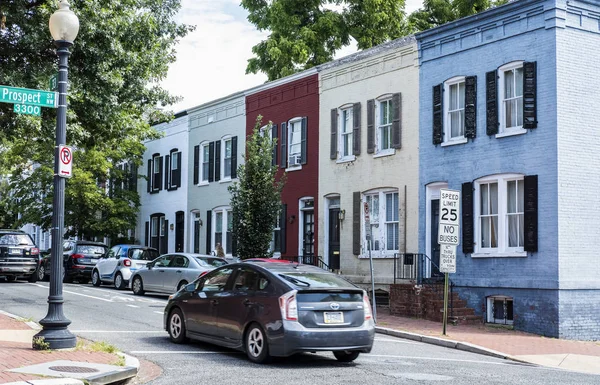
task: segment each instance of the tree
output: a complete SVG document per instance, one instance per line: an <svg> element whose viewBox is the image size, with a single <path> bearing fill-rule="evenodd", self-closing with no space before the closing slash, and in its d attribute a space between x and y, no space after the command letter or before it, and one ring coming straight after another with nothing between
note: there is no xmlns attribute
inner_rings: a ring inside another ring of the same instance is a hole
<svg viewBox="0 0 600 385"><path fill-rule="evenodd" d="M281 208L281 192L285 183L285 174L277 180L276 176L278 169L272 162L272 156L277 140L272 140L267 133L271 128L272 123L270 121L265 131L261 131L262 123L262 116L258 116L252 135L248 136L246 146L245 163L239 166L237 172L238 181L228 188L231 194L231 204L236 238L238 255L243 259L252 258L268 257L272 254L269 249L275 223Z"/></svg>
<svg viewBox="0 0 600 385"><path fill-rule="evenodd" d="M350 44L352 37L356 40L359 49L365 49L402 36L406 33L404 13L405 0L242 0L241 4L249 13L248 20L261 31L270 30L269 37L252 48L255 57L249 59L246 73L264 72L271 81L332 60L336 51Z"/></svg>
<svg viewBox="0 0 600 385"><path fill-rule="evenodd" d="M492 7L498 6L506 3L510 0L424 0L422 8L412 13L408 18L408 29L412 32L423 31L458 19L464 17L476 14Z"/></svg>
<svg viewBox="0 0 600 385"><path fill-rule="evenodd" d="M69 99L67 143L75 148L73 178L67 181L65 200L65 227L75 235L86 237L119 235L134 227L139 201L137 194L127 190L112 191L105 185L110 179L117 184L130 178L116 166L128 161L140 167L144 150L143 140L159 137L148 123L148 119L163 120L173 114L157 109L178 100L156 84L167 75L168 66L175 60L175 44L192 29L172 20L180 7L180 0L70 0L71 8L80 18L80 32L71 51L69 77ZM12 226L33 222L48 229L51 219L53 159L56 110L43 108L41 118L13 114L12 105L1 103L0 112L0 174L9 176L12 194L8 205L22 215ZM55 49L48 28L49 17L57 8L56 0L3 0L0 4L0 84L37 89L47 89L48 80L57 70Z"/></svg>

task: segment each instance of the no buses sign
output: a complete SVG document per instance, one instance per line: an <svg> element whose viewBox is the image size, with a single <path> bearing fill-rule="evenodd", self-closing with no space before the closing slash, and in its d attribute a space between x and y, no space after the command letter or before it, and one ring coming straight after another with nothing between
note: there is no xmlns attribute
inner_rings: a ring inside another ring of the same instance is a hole
<svg viewBox="0 0 600 385"><path fill-rule="evenodd" d="M459 242L460 227L459 223L460 213L460 191L443 189L440 192L440 210L438 234L438 242L440 245L440 271L446 273L456 273L456 247Z"/></svg>

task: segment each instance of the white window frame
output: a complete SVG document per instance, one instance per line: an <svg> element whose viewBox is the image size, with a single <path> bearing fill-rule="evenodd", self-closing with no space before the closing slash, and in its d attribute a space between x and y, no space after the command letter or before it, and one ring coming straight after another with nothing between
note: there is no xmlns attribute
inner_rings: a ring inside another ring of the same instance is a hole
<svg viewBox="0 0 600 385"><path fill-rule="evenodd" d="M160 163L160 155L156 155L152 157L152 172L151 187L151 191L158 191L160 188L160 186L155 186L154 181L155 183L155 176L156 174L160 174L161 170ZM162 178L159 179L161 179L160 183L162 183Z"/></svg>
<svg viewBox="0 0 600 385"><path fill-rule="evenodd" d="M210 168L210 151L208 154L208 158L206 159L205 160L204 153L205 148L209 149L210 142L205 141L207 142L204 142L200 143L200 164L199 177L199 181L198 185L201 186L208 185L209 183L209 177L208 173L211 171L209 169L208 172L205 176L204 174L204 166L203 168L205 161L206 161Z"/></svg>
<svg viewBox="0 0 600 385"><path fill-rule="evenodd" d="M383 127L380 123L381 113L381 104L390 102L390 107L393 109L392 94L383 95L376 99L376 108L374 116L375 134L375 152L374 157L378 157L391 155L395 154L395 150L392 146L392 128L393 120L384 126L389 129L389 148L385 149L382 149L382 136L381 132ZM393 116L393 110L391 115Z"/></svg>
<svg viewBox="0 0 600 385"><path fill-rule="evenodd" d="M212 215L211 238L211 243L215 256L216 254L216 222L217 214L220 213L222 214L221 220L222 228L222 240L221 245L223 249L226 256L232 256L232 250L227 250L227 233L228 217L232 215L232 210L230 206L222 206L216 208L212 210ZM233 236L233 230L232 232L232 238Z"/></svg>
<svg viewBox="0 0 600 385"><path fill-rule="evenodd" d="M173 171L177 171L177 158L181 156L181 152L177 150L178 151L171 151L169 161L170 161L169 182L169 187L172 188L177 188L181 186L178 186L173 184Z"/></svg>
<svg viewBox="0 0 600 385"><path fill-rule="evenodd" d="M354 123L354 104L347 104L342 106L338 110L338 163L341 163L355 160L356 156L353 154L354 142L355 139L353 135ZM344 137L346 136L350 137L350 142L348 150L348 154L344 154ZM349 117L348 123L349 127L349 131L343 131L344 125L345 127L344 113L348 113Z"/></svg>
<svg viewBox="0 0 600 385"><path fill-rule="evenodd" d="M287 167L286 171L293 171L302 169L301 159L297 164L293 164L290 162L291 156L292 134L293 125L297 123L300 125L299 136L300 134L300 140L299 144L300 148L300 152L295 155L296 156L302 157L302 143L301 139L302 131L302 117L297 117L292 119L287 122L287 163L288 167Z"/></svg>
<svg viewBox="0 0 600 385"><path fill-rule="evenodd" d="M275 241L276 237L280 237L281 225L281 213L278 213L273 230L272 235L271 241L269 247L269 251L273 253L273 257L276 258L280 258L281 256L281 252L275 250ZM281 244L280 247L281 249Z"/></svg>
<svg viewBox="0 0 600 385"><path fill-rule="evenodd" d="M523 68L524 61L515 61L517 62L512 62L499 67L498 72L498 94L499 116L499 133L495 135L498 138L515 135L523 134L527 132L522 125L508 128L506 126L505 99L504 97L505 89L505 72L521 68ZM524 116L521 117L523 123ZM523 115L523 111L521 109L521 114ZM520 98L524 98L522 94ZM516 113L519 113L518 109Z"/></svg>
<svg viewBox="0 0 600 385"><path fill-rule="evenodd" d="M523 247L508 247L508 231L507 208L507 185L509 181L524 180L524 175L513 173L511 174L498 174L478 179L474 183L474 233L475 243L474 253L470 255L474 258L489 257L526 257L527 253ZM480 186L483 184L492 183L497 181L498 185L498 243L496 248L485 248L481 247L481 192Z"/></svg>
<svg viewBox="0 0 600 385"><path fill-rule="evenodd" d="M387 243L388 237L386 224L391 222L386 221L386 194L394 193L398 195L398 210L400 203L400 198L399 189L393 188L385 188L383 189L379 189L367 191L362 193L361 200L361 257L368 257L368 249L365 229L366 221L364 211L364 205L367 200L367 196L373 196L377 195L379 202L379 216L377 221L375 223L373 217L370 218L371 225L379 229L379 250L375 250L375 239L371 239L372 245L371 255L375 258L389 258L394 257L394 254L398 253L399 249L391 250L387 250ZM393 223L398 223L398 247L400 247L399 221L400 216L398 211L398 221L393 221ZM371 207L369 211L373 211Z"/></svg>
<svg viewBox="0 0 600 385"><path fill-rule="evenodd" d="M165 224L166 226L166 220L165 216L161 216L160 218L159 216L159 235L160 237L164 237L167 230Z"/></svg>
<svg viewBox="0 0 600 385"><path fill-rule="evenodd" d="M466 76L457 76L444 82L443 105L443 114L444 142L440 145L444 146L468 143L467 142L468 140L465 136L465 123L464 114L466 103ZM462 135L454 138L451 137L451 125L450 112L461 111L460 107L458 110L450 111L450 86L458 85L463 82L463 91L465 94L463 98L465 101L465 106L463 106Z"/></svg>
<svg viewBox="0 0 600 385"><path fill-rule="evenodd" d="M152 218L151 216L150 228L151 226L150 234L150 238L157 237L158 235L159 224L158 217L154 216Z"/></svg>
<svg viewBox="0 0 600 385"><path fill-rule="evenodd" d="M490 296L486 298L486 323L489 323L505 325L514 325L514 298L502 295L496 295L494 296ZM493 311L493 304L494 300L500 300L509 301L513 302L513 320L503 319L495 319Z"/></svg>
<svg viewBox="0 0 600 385"><path fill-rule="evenodd" d="M221 164L220 169L221 167L220 174L220 182L222 183L231 181L231 167L230 170L230 174L229 176L225 176L225 160L226 146L227 142L230 142L232 146L233 146L232 138L232 136L231 135L227 135L221 138L221 151L220 158ZM233 149L234 148L232 147L232 156L230 159L233 159Z"/></svg>

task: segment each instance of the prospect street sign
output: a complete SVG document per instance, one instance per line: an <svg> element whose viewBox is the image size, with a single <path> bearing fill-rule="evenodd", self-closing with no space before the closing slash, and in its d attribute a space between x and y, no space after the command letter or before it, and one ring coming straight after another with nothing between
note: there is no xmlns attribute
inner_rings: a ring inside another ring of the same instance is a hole
<svg viewBox="0 0 600 385"><path fill-rule="evenodd" d="M0 85L0 102L16 104L24 104L28 105L52 108L56 108L58 101L58 93L31 89L19 88L4 86Z"/></svg>
<svg viewBox="0 0 600 385"><path fill-rule="evenodd" d="M459 241L459 228L460 206L460 191L443 189L440 192L440 210L438 236L438 244L445 244L458 245Z"/></svg>

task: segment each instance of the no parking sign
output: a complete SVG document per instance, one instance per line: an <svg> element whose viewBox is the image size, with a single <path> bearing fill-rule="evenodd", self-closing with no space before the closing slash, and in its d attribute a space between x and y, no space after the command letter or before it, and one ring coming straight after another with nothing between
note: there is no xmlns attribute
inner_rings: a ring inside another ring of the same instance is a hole
<svg viewBox="0 0 600 385"><path fill-rule="evenodd" d="M58 175L61 177L68 178L72 177L72 159L73 157L72 148L65 145L60 145L58 152Z"/></svg>

